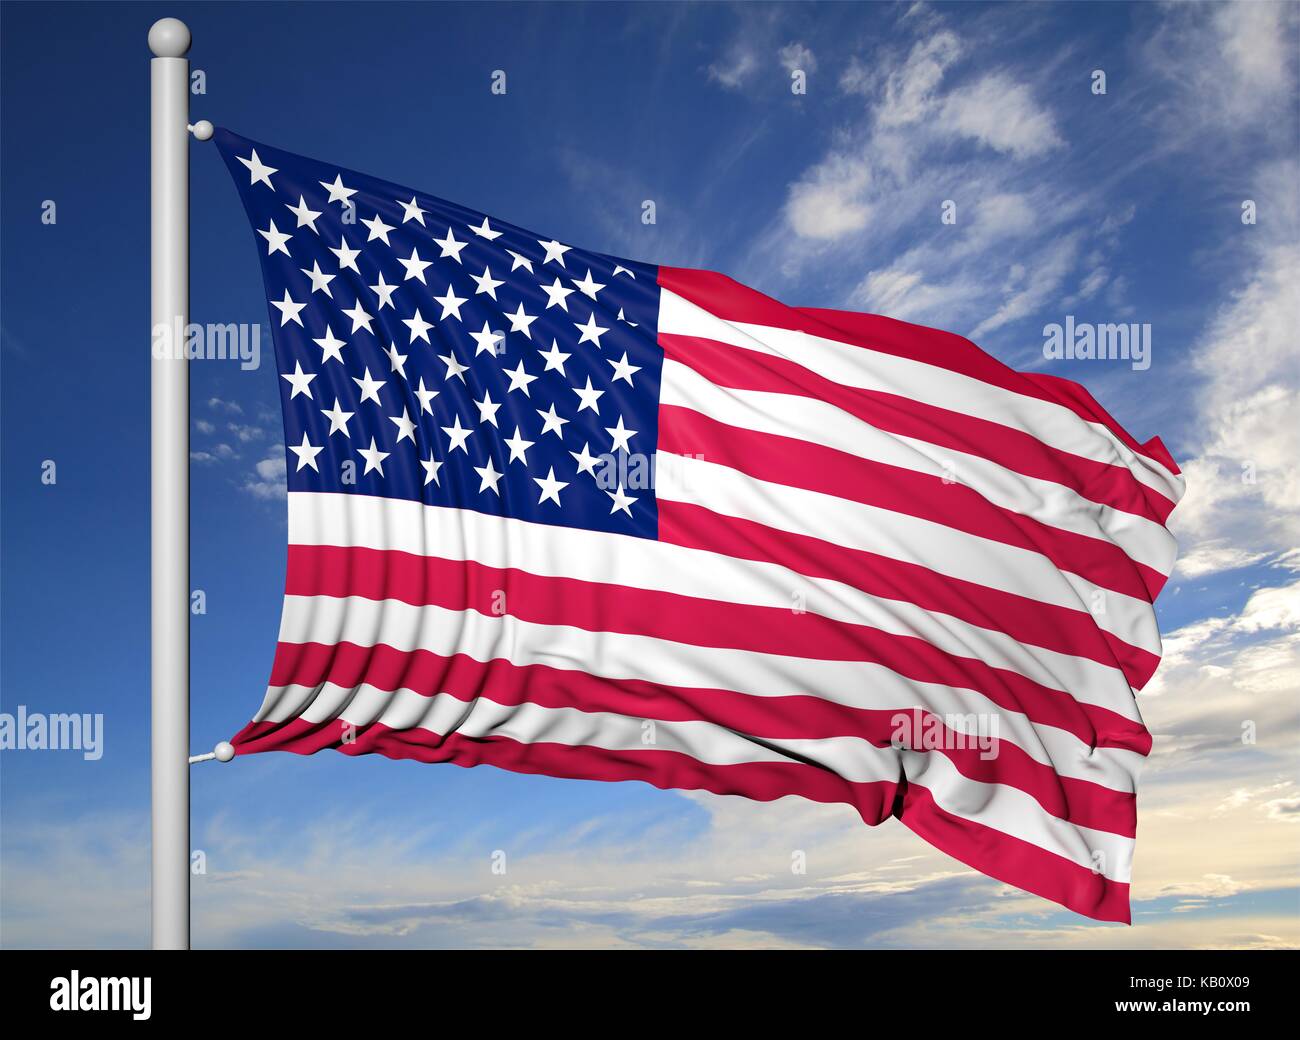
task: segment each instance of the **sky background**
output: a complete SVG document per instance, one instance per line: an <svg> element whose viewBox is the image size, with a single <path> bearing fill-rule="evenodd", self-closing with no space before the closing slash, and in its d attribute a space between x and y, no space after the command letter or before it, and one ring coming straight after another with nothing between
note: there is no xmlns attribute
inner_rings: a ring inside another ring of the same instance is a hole
<svg viewBox="0 0 1300 1040"><path fill-rule="evenodd" d="M167 14L188 22L208 93L191 99L191 118L429 192L591 249L653 262L721 270L793 305L869 310L969 335L1004 362L1082 381L1139 440L1158 433L1188 473L1189 492L1173 518L1183 558L1159 605L1167 656L1139 703L1156 742L1140 791L1133 927L1098 924L969 871L893 822L866 829L849 806L777 803L336 755L259 755L193 769L193 844L207 859L193 886L194 946L1078 946L1300 946L1300 421L1300 87L1300 6L1265 4L166 4L4 4L0 11L0 422L3 434L0 708L105 714L105 753L6 751L0 758L0 943L11 947L148 945L148 25ZM203 752L241 728L262 701L278 628L285 551L284 454L267 314L251 232L214 146L192 143L191 321L263 323L264 366L251 372L223 360L192 363L192 582L208 603L192 625L192 749ZM1043 360L1043 325L1078 321L1151 323L1154 363ZM793 69L807 72L807 95L791 94ZM656 201L657 224L641 223L642 201ZM957 203L957 224L940 222L944 199ZM57 484L41 483L43 461L57 462ZM489 92L496 69L507 73L506 95ZM57 203L57 224L41 223L44 200Z"/></svg>

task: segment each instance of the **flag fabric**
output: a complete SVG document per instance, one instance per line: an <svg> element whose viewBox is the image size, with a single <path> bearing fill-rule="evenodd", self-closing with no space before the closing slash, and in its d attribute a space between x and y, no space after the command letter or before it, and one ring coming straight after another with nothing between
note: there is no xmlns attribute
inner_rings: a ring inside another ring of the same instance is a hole
<svg viewBox="0 0 1300 1040"><path fill-rule="evenodd" d="M644 264L582 249L451 202L220 131L214 135L252 224L270 307L286 437L289 548L282 623L269 686L257 715L232 741L239 753L325 749L710 792L770 800L789 795L852 806L868 825L895 817L937 848L985 874L1099 920L1127 921L1136 818L1135 778L1152 745L1134 696L1157 668L1161 646L1153 606L1177 552L1165 522L1184 490L1178 467L1158 438L1139 444L1078 384L1010 369L958 336L870 314L790 307L717 273Z"/></svg>

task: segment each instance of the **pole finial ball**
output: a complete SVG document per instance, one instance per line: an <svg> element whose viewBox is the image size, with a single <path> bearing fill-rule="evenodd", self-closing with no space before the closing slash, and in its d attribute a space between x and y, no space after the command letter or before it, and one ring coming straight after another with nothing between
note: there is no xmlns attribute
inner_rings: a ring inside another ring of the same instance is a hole
<svg viewBox="0 0 1300 1040"><path fill-rule="evenodd" d="M224 763L232 760L235 756L235 748L228 742L222 741L215 746L214 753L217 760Z"/></svg>
<svg viewBox="0 0 1300 1040"><path fill-rule="evenodd" d="M158 57L180 58L185 56L191 46L191 35L187 26L180 20L168 17L156 21L149 30L148 39L149 46L153 54Z"/></svg>

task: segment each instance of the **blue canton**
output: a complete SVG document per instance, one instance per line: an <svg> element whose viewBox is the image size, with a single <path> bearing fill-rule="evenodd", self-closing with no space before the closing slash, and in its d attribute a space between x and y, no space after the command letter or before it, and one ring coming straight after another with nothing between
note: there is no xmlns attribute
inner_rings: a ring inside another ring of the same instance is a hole
<svg viewBox="0 0 1300 1040"><path fill-rule="evenodd" d="M575 248L429 195L253 142L220 128L214 136L253 225L268 298L282 399L289 491L365 494L463 508L517 519L654 538L657 531L657 506L648 471L656 450L662 353L656 341L659 293L656 267Z"/></svg>

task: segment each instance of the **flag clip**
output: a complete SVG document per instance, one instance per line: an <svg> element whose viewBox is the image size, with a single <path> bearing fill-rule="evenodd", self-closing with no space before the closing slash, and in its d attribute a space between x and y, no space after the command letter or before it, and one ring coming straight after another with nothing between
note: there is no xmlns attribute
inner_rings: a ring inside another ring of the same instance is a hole
<svg viewBox="0 0 1300 1040"><path fill-rule="evenodd" d="M205 120L201 120L193 124L187 124L187 130L199 141L208 141L213 135L214 130L213 125L210 121Z"/></svg>
<svg viewBox="0 0 1300 1040"><path fill-rule="evenodd" d="M223 741L217 744L212 752L188 757L189 765L212 760L216 760L224 763L232 760L235 756L235 750L229 742Z"/></svg>

